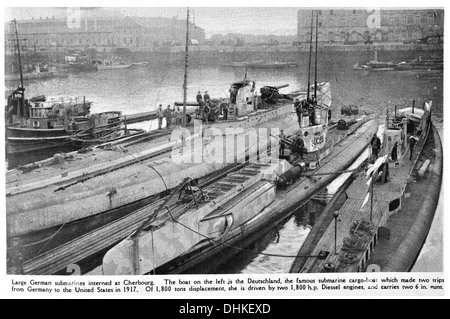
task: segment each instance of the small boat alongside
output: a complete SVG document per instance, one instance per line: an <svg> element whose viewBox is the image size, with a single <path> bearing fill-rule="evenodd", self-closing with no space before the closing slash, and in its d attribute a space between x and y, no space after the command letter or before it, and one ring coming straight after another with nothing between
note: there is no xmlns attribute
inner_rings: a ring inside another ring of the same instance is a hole
<svg viewBox="0 0 450 319"><path fill-rule="evenodd" d="M431 111L432 103L424 103L423 107L407 107L387 114L385 128L380 130L379 135L383 141L383 147L378 158L373 156L366 168L345 191L345 203L325 209L327 213L309 234L307 239L298 254L299 256L291 268L291 272L355 272L364 271L405 272L410 271L428 234L439 198L442 180L442 146L439 135L431 121Z"/></svg>
<svg viewBox="0 0 450 319"><path fill-rule="evenodd" d="M96 139L103 135L116 131L121 124L120 120L121 112L106 112L94 114L90 114L90 109L93 102L86 101L85 97L59 96L38 96L25 101L22 106L22 98L20 95L22 91L16 90L10 98L8 108L9 118L13 123L6 125L6 137L7 155L23 154L29 152L37 152L46 149L52 148L57 150L59 147L67 145L71 143L71 137L85 140Z"/></svg>

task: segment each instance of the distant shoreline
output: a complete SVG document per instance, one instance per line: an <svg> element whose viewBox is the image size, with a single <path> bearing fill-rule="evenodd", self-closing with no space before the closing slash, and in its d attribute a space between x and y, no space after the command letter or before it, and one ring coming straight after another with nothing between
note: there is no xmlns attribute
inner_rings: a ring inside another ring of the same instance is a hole
<svg viewBox="0 0 450 319"><path fill-rule="evenodd" d="M403 43L388 42L384 43L377 43L369 45L361 44L319 44L318 51L327 52L348 52L387 51L443 51L444 47L443 43L426 44L410 43L407 44ZM309 52L309 44L303 44L296 45L283 44L277 45L248 45L235 47L231 46L209 45L192 45L188 48L190 52L211 52L228 53L251 52ZM106 47L101 46L79 47L49 47L44 51L35 52L41 54L50 53L58 53L62 54L77 50L95 50L102 53L107 52L113 52L119 50L131 52L160 52L169 53L184 52L185 46L180 44L179 46L139 47ZM27 53L36 53L31 50Z"/></svg>

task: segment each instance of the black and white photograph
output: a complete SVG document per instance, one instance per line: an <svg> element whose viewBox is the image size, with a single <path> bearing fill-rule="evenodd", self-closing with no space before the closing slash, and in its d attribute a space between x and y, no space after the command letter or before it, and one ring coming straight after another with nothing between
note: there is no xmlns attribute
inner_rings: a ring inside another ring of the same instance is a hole
<svg viewBox="0 0 450 319"><path fill-rule="evenodd" d="M444 295L443 139L444 107L444 6L423 3L419 6L399 5L339 3L265 3L236 4L178 3L174 6L137 3L103 6L71 2L50 6L37 4L4 8L4 74L5 78L4 145L5 158L4 215L4 279L12 296L32 298L67 290L66 298L76 294L101 296L118 292L145 296L195 292L220 298L240 293L285 296L315 294L392 295L396 289L408 295Z"/></svg>

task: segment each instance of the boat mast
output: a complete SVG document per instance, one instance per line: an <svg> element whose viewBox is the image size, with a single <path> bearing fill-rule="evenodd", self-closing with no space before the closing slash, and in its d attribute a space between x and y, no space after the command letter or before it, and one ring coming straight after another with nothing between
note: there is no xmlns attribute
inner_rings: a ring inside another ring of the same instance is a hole
<svg viewBox="0 0 450 319"><path fill-rule="evenodd" d="M16 21L14 18L15 32L17 45L18 55L19 68L20 80L20 87L23 88L23 77L22 68L21 59L20 46L18 34L17 25Z"/></svg>
<svg viewBox="0 0 450 319"><path fill-rule="evenodd" d="M314 12L312 10L311 21L311 26L310 41L309 58L308 77L307 96L307 100L309 103L310 99L310 77L311 63L312 45L313 27L313 16Z"/></svg>
<svg viewBox="0 0 450 319"><path fill-rule="evenodd" d="M319 27L318 20L318 13L316 9L316 37L315 42L316 40L315 55L315 72L314 70L315 77L314 96L314 100L317 101L317 63L318 45L318 25Z"/></svg>
<svg viewBox="0 0 450 319"><path fill-rule="evenodd" d="M185 56L184 76L183 91L183 110L182 125L186 127L186 115L187 85L187 81L188 61L188 54L189 34L189 8L187 8L186 32Z"/></svg>
<svg viewBox="0 0 450 319"><path fill-rule="evenodd" d="M20 80L20 86L19 90L21 95L21 97L19 101L19 106L17 110L17 116L21 116L22 111L24 108L24 92L22 66L21 61L20 44L18 35L17 24L16 19L14 19L15 32L17 45L18 55L19 68Z"/></svg>

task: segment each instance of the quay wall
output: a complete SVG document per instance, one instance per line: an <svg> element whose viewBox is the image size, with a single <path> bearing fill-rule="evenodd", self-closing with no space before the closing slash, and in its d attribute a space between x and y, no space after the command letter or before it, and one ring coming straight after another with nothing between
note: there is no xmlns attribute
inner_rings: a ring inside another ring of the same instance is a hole
<svg viewBox="0 0 450 319"><path fill-rule="evenodd" d="M230 62L243 61L263 60L286 61L296 61L302 64L307 64L309 53L309 45L302 44L297 46L289 45L267 46L245 46L241 47L219 46L190 46L189 51L189 66L193 67L208 66L219 66ZM318 48L318 55L319 61L329 61L343 63L348 59L348 63L366 62L374 59L375 51L377 51L379 61L386 61L399 62L420 57L426 58L431 55L443 56L443 44L412 44L390 43L379 43L372 45L342 45L336 44L326 45L320 44ZM166 65L171 67L184 65L184 46L173 46L169 47L156 47L124 48L104 47L84 48L85 52L89 52L92 59L98 59L107 53L124 62L135 61L146 61L153 65ZM26 52L27 61L56 62L63 63L65 55L70 55L72 48L50 48L45 52ZM6 55L4 61L14 60L15 57Z"/></svg>

